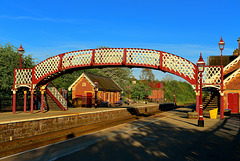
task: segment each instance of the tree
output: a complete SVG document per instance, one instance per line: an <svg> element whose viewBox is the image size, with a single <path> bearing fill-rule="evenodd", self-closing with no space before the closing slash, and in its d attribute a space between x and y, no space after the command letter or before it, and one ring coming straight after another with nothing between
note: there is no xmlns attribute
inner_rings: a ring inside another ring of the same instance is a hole
<svg viewBox="0 0 240 161"><path fill-rule="evenodd" d="M140 79L144 81L153 82L154 82L155 78L155 76L152 71L152 69L147 68L143 68L141 71Z"/></svg>
<svg viewBox="0 0 240 161"><path fill-rule="evenodd" d="M195 101L195 93L192 87L189 83L185 82L178 81L173 79L174 78L170 75L165 75L167 76L163 79L164 91L164 96L167 100L169 102L173 102L173 98L174 92L175 89L176 100L177 104L191 103Z"/></svg>
<svg viewBox="0 0 240 161"><path fill-rule="evenodd" d="M19 68L19 61L20 57L18 53L17 52L17 48L12 45L9 43L8 43L3 46L0 43L0 96L2 95L7 96L11 95L11 89L13 88L14 74L14 70L15 68ZM33 68L35 64L32 55L23 55L23 59L22 66L24 68Z"/></svg>
<svg viewBox="0 0 240 161"><path fill-rule="evenodd" d="M129 91L130 95L130 98L135 99L145 99L146 92L145 89L147 89L147 94L148 96L152 94L152 90L150 90L150 87L146 85L142 84L140 82L135 84L130 85Z"/></svg>
<svg viewBox="0 0 240 161"><path fill-rule="evenodd" d="M98 73L98 74L103 76L110 77L111 77L125 92L127 88L126 87L129 82L129 80L132 75L132 70L128 68L120 67L116 67L118 68L104 68L99 70Z"/></svg>

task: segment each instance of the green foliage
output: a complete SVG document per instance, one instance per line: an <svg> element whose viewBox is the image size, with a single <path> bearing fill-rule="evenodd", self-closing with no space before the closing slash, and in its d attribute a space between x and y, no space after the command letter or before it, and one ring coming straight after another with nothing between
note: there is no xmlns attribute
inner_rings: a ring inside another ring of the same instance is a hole
<svg viewBox="0 0 240 161"><path fill-rule="evenodd" d="M173 98L174 92L175 89L175 99L177 104L181 104L195 102L195 97L196 99L195 93L192 87L189 83L185 82L177 81L178 80L169 79L168 77L163 80L164 90L164 96L167 100L169 102L173 102L174 96Z"/></svg>
<svg viewBox="0 0 240 161"><path fill-rule="evenodd" d="M125 91L127 90L127 85L129 82L129 80L132 75L132 70L128 68L121 67L118 67L114 68L104 68L99 70L98 73L98 74L103 76L110 77Z"/></svg>
<svg viewBox="0 0 240 161"><path fill-rule="evenodd" d="M2 95L7 96L11 95L11 89L13 88L14 74L14 70L15 68L19 68L19 61L20 57L18 53L17 52L17 48L12 45L9 43L8 43L3 46L0 43L0 96ZM34 60L31 55L23 55L22 59L23 59L22 63L22 67L25 68L30 68L34 67Z"/></svg>
<svg viewBox="0 0 240 161"><path fill-rule="evenodd" d="M149 86L142 84L139 82L135 84L131 84L129 88L129 94L131 99L145 99L145 95L146 93L145 89L147 89L147 94L148 96L152 94L152 90L150 90Z"/></svg>
<svg viewBox="0 0 240 161"><path fill-rule="evenodd" d="M62 76L54 80L53 79L53 83L59 90L60 88L64 89L68 89L68 88L72 83L76 81L76 80L83 72L87 73L96 74L98 73L98 69L84 69L86 70L81 70L75 71L72 73L65 74Z"/></svg>
<svg viewBox="0 0 240 161"><path fill-rule="evenodd" d="M75 71L72 73L66 74L54 80L53 83L58 89L62 88L64 89L68 89L68 88L83 72L92 74L97 75L103 76L110 77L116 82L117 82L119 86L125 90L127 88L125 87L128 82L129 77L130 78L132 71L128 68L123 68L119 67L117 68L110 68L96 69L98 68L92 69L88 69Z"/></svg>

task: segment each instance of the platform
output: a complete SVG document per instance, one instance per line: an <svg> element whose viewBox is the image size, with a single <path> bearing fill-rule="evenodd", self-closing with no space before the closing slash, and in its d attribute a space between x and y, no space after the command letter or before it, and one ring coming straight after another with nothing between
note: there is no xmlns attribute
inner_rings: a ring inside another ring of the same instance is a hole
<svg viewBox="0 0 240 161"><path fill-rule="evenodd" d="M149 112L149 113L159 111L159 105L155 103L150 103L146 104L142 103L126 105L120 107L100 108L102 107L96 108L70 108L66 111L45 111L42 114L40 110L36 111L32 114L28 113L24 113L23 111L18 111L14 114L10 112L0 113L0 142L4 142L19 139L48 133L77 127L89 125L97 123L115 120L129 117L133 115L146 113Z"/></svg>
<svg viewBox="0 0 240 161"><path fill-rule="evenodd" d="M68 110L66 111L44 111L44 113L41 113L41 110L34 110L33 114L30 114L30 110L25 113L22 111L16 111L16 113L14 115L12 112L8 112L0 113L0 124L11 123L22 121L26 121L35 120L52 118L59 117L75 115L84 114L90 114L94 113L112 111L121 110L124 108L137 108L154 106L158 106L158 104L154 103L150 103L146 104L142 103L137 103L135 104L125 105L118 107L108 107L88 108L68 108Z"/></svg>

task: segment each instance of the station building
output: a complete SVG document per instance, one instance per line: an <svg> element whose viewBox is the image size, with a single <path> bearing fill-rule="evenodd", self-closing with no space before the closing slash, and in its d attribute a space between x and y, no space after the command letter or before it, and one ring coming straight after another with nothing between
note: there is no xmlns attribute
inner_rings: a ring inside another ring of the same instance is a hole
<svg viewBox="0 0 240 161"><path fill-rule="evenodd" d="M94 75L92 74L84 73L79 76L79 77L68 89L70 92L72 89L72 97L73 103L74 105L74 100L78 100L80 103L75 104L75 106L90 107L94 105L95 97L95 86L94 82L98 83L97 87L98 87L97 93L99 105L103 102L108 102L109 105L115 105L116 102L120 101L120 93L123 89L112 79L113 78Z"/></svg>
<svg viewBox="0 0 240 161"><path fill-rule="evenodd" d="M223 68L224 66L223 73L223 78L224 82L223 86L224 92L224 109L230 109L232 114L233 113L240 113L240 49L240 38L236 41L238 41L239 48L238 48L234 50L232 55L223 55L222 59L223 61ZM213 88L209 88L208 91L211 91L210 95L205 99L204 103L205 109L214 107L215 106L219 107L220 105L220 96L219 91ZM221 65L221 56L209 56L207 60L207 65Z"/></svg>

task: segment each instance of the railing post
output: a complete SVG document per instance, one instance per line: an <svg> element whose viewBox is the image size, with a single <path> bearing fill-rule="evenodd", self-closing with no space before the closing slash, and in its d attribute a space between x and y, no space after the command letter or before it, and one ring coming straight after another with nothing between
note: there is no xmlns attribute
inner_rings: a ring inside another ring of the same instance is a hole
<svg viewBox="0 0 240 161"><path fill-rule="evenodd" d="M65 54L61 54L59 55L60 57L58 68L59 71L62 71L62 59L64 55Z"/></svg>
<svg viewBox="0 0 240 161"><path fill-rule="evenodd" d="M26 102L27 104L26 98L27 92L28 91L24 90L24 113L26 113Z"/></svg>
<svg viewBox="0 0 240 161"><path fill-rule="evenodd" d="M159 69L162 70L163 70L162 67L162 60L163 62L162 55L162 51L160 51L159 66Z"/></svg>
<svg viewBox="0 0 240 161"><path fill-rule="evenodd" d="M41 89L41 113L43 113L43 108L44 100L44 96L45 86L42 86Z"/></svg>
<svg viewBox="0 0 240 161"><path fill-rule="evenodd" d="M33 97L34 91L35 90L31 89L31 106L30 113L33 114Z"/></svg>
<svg viewBox="0 0 240 161"><path fill-rule="evenodd" d="M16 89L13 89L13 109L12 113L15 114L16 108Z"/></svg>
<svg viewBox="0 0 240 161"><path fill-rule="evenodd" d="M95 49L93 49L91 61L91 66L94 66L95 64Z"/></svg>
<svg viewBox="0 0 240 161"><path fill-rule="evenodd" d="M125 66L126 65L126 61L127 53L126 48L124 48L123 58L123 62L122 65Z"/></svg>

